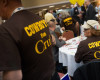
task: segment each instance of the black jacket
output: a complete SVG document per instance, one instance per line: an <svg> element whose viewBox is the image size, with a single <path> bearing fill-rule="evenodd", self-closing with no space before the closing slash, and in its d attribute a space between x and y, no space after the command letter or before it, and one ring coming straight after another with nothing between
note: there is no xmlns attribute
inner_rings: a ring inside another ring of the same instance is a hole
<svg viewBox="0 0 100 80"><path fill-rule="evenodd" d="M96 12L92 4L91 3L88 7L86 14L86 21L89 20L96 20L96 15L95 17L96 13Z"/></svg>
<svg viewBox="0 0 100 80"><path fill-rule="evenodd" d="M75 6L74 10L74 14L73 17L77 22L78 20L79 24L82 24L82 21L78 16L80 13L77 6L76 8Z"/></svg>
<svg viewBox="0 0 100 80"><path fill-rule="evenodd" d="M76 80L100 80L100 61L95 61L88 63L78 68L74 73L73 79Z"/></svg>
<svg viewBox="0 0 100 80"><path fill-rule="evenodd" d="M85 12L83 13L82 14L83 19L82 17L83 21L85 20L86 12L86 10L84 6L81 6L81 11Z"/></svg>

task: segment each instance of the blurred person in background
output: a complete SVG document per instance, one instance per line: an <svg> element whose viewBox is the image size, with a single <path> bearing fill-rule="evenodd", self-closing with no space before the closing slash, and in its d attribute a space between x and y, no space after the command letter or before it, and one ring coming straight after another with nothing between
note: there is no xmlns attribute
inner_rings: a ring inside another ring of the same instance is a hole
<svg viewBox="0 0 100 80"><path fill-rule="evenodd" d="M56 10L53 10L53 15L57 20L57 14Z"/></svg>
<svg viewBox="0 0 100 80"><path fill-rule="evenodd" d="M73 18L77 21L78 21L81 26L82 22L82 16L81 12L81 8L77 3L73 6L75 6L74 9L74 13Z"/></svg>
<svg viewBox="0 0 100 80"><path fill-rule="evenodd" d="M95 9L97 15L99 10L99 6L98 4L95 8Z"/></svg>
<svg viewBox="0 0 100 80"><path fill-rule="evenodd" d="M73 16L74 14L74 5L71 5L70 15Z"/></svg>
<svg viewBox="0 0 100 80"><path fill-rule="evenodd" d="M62 17L61 19L61 14L59 12L57 15L57 20L58 24L56 25L61 25Z"/></svg>
<svg viewBox="0 0 100 80"><path fill-rule="evenodd" d="M49 30L45 21L35 14L23 9L22 5L21 0L0 0L0 16L1 16L3 20L7 20L5 23L0 26L0 71L3 71L3 79L1 80L51 80L51 78L54 74L54 64L53 57L51 49L51 40Z"/></svg>
<svg viewBox="0 0 100 80"><path fill-rule="evenodd" d="M54 22L56 27L55 32L58 37L60 37L61 35L62 34L60 25L56 24L56 21L54 19L50 20L50 21ZM59 35L60 36L58 36L58 35Z"/></svg>
<svg viewBox="0 0 100 80"><path fill-rule="evenodd" d="M82 24L84 24L86 13L86 4L83 4L83 6L81 6L81 12L80 12L82 15Z"/></svg>
<svg viewBox="0 0 100 80"><path fill-rule="evenodd" d="M55 47L57 48L53 50L53 52L56 56L54 59L56 60L54 61L58 61L58 56L59 47L62 47L65 43L66 45L65 40L67 39L63 38L60 40L62 41L60 41L55 32L56 26L56 24L52 21L48 22L48 23L50 34L51 34L55 37L56 41ZM57 55L56 55L56 54L57 54Z"/></svg>
<svg viewBox="0 0 100 80"><path fill-rule="evenodd" d="M56 21L56 25L57 23L56 18L54 17L52 13L54 12L52 11L46 10L45 19L45 20L47 23L51 20L54 19Z"/></svg>
<svg viewBox="0 0 100 80"><path fill-rule="evenodd" d="M56 44L54 46L53 44L52 50L54 57L54 59L56 67L56 72L58 72L62 71L63 67L62 64L59 63L59 48L66 44L65 40L66 42L66 38L62 37L59 38L61 39L58 38L55 32L56 26L54 22L52 21L51 20L48 24L50 33L52 35L56 38L55 39ZM56 79L55 78L55 80L56 80Z"/></svg>
<svg viewBox="0 0 100 80"><path fill-rule="evenodd" d="M91 0L85 0L85 3L87 7L86 16L86 21L91 20L97 20L96 16L96 12L92 4L91 5Z"/></svg>
<svg viewBox="0 0 100 80"><path fill-rule="evenodd" d="M79 25L78 22L70 16L68 12L63 11L64 12L61 12L62 17L61 15L62 20L61 24L62 30L67 31L65 30L70 30L74 32L74 36L78 36L79 35L78 30L79 32L79 27L78 29Z"/></svg>

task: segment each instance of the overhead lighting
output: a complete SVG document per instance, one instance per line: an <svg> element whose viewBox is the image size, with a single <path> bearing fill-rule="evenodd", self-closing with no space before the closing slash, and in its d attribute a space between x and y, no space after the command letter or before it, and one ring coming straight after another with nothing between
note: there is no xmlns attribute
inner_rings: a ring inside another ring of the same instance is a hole
<svg viewBox="0 0 100 80"><path fill-rule="evenodd" d="M66 7L66 5L61 6L64 7Z"/></svg>
<svg viewBox="0 0 100 80"><path fill-rule="evenodd" d="M46 11L48 9L43 9L43 11Z"/></svg>
<svg viewBox="0 0 100 80"><path fill-rule="evenodd" d="M59 9L61 10L57 10L59 11L63 11L63 9Z"/></svg>
<svg viewBox="0 0 100 80"><path fill-rule="evenodd" d="M56 6L54 6L49 6L49 8L52 8Z"/></svg>
<svg viewBox="0 0 100 80"><path fill-rule="evenodd" d="M55 8L58 9L60 8Z"/></svg>

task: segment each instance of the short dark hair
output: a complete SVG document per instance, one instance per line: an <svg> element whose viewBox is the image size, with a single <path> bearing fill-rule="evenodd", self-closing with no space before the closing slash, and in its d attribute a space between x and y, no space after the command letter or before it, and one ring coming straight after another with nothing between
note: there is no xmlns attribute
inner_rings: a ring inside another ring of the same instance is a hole
<svg viewBox="0 0 100 80"><path fill-rule="evenodd" d="M46 10L46 13L50 11L48 10Z"/></svg>

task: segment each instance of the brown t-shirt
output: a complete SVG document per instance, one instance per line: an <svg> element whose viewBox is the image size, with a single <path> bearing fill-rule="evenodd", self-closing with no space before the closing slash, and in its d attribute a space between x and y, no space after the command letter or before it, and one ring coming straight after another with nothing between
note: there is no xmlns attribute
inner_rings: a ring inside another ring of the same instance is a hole
<svg viewBox="0 0 100 80"><path fill-rule="evenodd" d="M75 26L76 22L73 18L69 16L70 17L67 17L63 19L62 18L61 27L65 27L65 30L71 30L75 33L76 33L76 29Z"/></svg>
<svg viewBox="0 0 100 80"><path fill-rule="evenodd" d="M20 11L14 14L13 15L7 22L0 26L0 71L17 70L21 69L23 74L23 80L49 80L51 76L54 69L54 63L52 54L51 49L51 41L48 27L44 20L40 18L40 17L25 10L21 11Z"/></svg>
<svg viewBox="0 0 100 80"><path fill-rule="evenodd" d="M82 61L85 63L96 60L100 60L100 37L88 37L87 39L83 41L79 44L78 49L75 55L75 59L77 63L78 61L78 63Z"/></svg>

